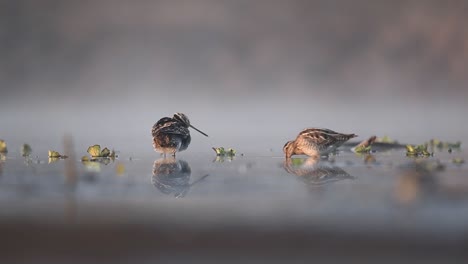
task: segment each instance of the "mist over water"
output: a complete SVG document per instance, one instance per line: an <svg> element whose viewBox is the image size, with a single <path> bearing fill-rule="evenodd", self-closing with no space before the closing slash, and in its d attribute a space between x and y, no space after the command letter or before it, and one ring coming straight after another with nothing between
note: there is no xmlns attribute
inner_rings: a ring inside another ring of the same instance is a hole
<svg viewBox="0 0 468 264"><path fill-rule="evenodd" d="M466 123L460 121L461 113L466 112L466 107L459 105L428 103L397 102L389 104L386 99L359 103L350 102L324 103L305 100L285 102L268 99L258 99L233 102L196 101L173 105L169 101L154 105L147 101L133 101L122 104L99 104L90 108L76 104L53 104L53 109L43 106L31 106L26 109L13 106L3 109L1 135L12 146L27 143L45 152L49 149L62 149L62 136L67 133L74 137L78 151L85 153L87 146L97 144L111 147L121 151L127 155L139 156L152 155L151 127L162 116L171 116L175 112L184 112L189 116L191 123L209 135L208 139L191 129L192 141L189 152L211 152L211 147L217 146L232 147L243 153L267 153L271 150L280 153L285 142L294 138L301 129L309 127L324 127L347 133L357 133L360 141L373 135L383 136L387 135L404 143L420 144L432 138L437 138L449 141L463 140L468 131Z"/></svg>
<svg viewBox="0 0 468 264"><path fill-rule="evenodd" d="M450 141L463 140L468 131L467 123L460 121L468 111L465 101L468 95L466 72L468 56L467 4L463 1L452 1L448 4L437 1L354 1L350 3L343 1L133 1L82 1L12 1L3 5L0 21L5 25L0 31L5 41L0 44L0 137L14 146L27 142L40 149L60 148L63 133L73 134L78 150L97 143L129 153L152 153L150 128L160 118L178 112L186 113L193 124L211 136L207 139L192 130L193 141L189 151L210 151L212 146L231 146L243 151L263 152L272 149L279 152L286 141L294 138L301 129L308 127L324 127L343 132L356 133L363 139L373 135L387 135L402 142L421 143L434 137Z"/></svg>

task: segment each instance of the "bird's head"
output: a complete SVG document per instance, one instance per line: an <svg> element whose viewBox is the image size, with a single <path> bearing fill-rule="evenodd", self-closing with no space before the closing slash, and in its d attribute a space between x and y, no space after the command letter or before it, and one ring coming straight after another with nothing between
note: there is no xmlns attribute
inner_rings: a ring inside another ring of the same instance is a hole
<svg viewBox="0 0 468 264"><path fill-rule="evenodd" d="M173 119L181 123L186 127L190 127L194 129L205 136L207 137L209 136L205 133L201 131L192 125L191 125L189 120L187 116L185 114L181 113L175 113L173 117Z"/></svg>
<svg viewBox="0 0 468 264"><path fill-rule="evenodd" d="M182 113L175 113L173 117L173 119L181 123L188 128L190 125L190 121L186 115Z"/></svg>
<svg viewBox="0 0 468 264"><path fill-rule="evenodd" d="M295 147L294 141L289 141L284 145L283 150L284 154L285 152L286 158L290 158L294 153L295 149L296 145Z"/></svg>

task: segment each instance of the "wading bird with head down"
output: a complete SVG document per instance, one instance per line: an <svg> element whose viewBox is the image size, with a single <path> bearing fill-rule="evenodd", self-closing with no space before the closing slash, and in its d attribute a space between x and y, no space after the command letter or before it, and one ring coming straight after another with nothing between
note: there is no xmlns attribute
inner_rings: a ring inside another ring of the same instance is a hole
<svg viewBox="0 0 468 264"><path fill-rule="evenodd" d="M300 132L294 141L289 141L284 145L283 150L286 156L286 159L288 159L293 155L299 155L304 154L313 157L318 158L323 155L327 155L335 150L345 142L352 138L357 137L357 135L353 134L347 134L339 133L329 129L309 128Z"/></svg>
<svg viewBox="0 0 468 264"><path fill-rule="evenodd" d="M191 141L190 132L188 128L191 127L208 138L208 135L191 125L189 119L185 114L181 113L175 113L172 118L168 117L164 117L155 123L152 128L153 146L156 152L161 152L165 157L168 152L175 157L176 152L179 152L187 149Z"/></svg>

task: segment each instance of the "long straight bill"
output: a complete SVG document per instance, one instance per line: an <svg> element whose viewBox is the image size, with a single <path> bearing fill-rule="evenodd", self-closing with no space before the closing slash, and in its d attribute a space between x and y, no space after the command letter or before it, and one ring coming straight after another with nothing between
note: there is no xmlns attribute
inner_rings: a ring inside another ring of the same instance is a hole
<svg viewBox="0 0 468 264"><path fill-rule="evenodd" d="M203 135L207 137L209 136L205 133L201 131L195 127L191 125L189 126L194 129Z"/></svg>

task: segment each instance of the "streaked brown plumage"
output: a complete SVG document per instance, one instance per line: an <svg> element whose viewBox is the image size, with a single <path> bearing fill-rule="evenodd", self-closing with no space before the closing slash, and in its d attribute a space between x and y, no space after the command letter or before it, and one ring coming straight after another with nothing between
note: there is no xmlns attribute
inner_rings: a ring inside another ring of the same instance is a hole
<svg viewBox="0 0 468 264"><path fill-rule="evenodd" d="M283 150L285 154L287 159L294 155L299 155L304 154L313 157L318 157L322 155L327 155L332 152L341 145L345 142L352 138L357 137L357 135L353 134L347 134L339 133L329 129L309 128L300 132L294 141L289 141L284 145Z"/></svg>
<svg viewBox="0 0 468 264"><path fill-rule="evenodd" d="M161 118L158 122L153 125L152 130L153 142L153 146L155 150L164 154L171 153L174 157L176 152L179 152L187 149L191 141L190 132L188 128L190 127L194 129L204 135L208 137L208 135L191 125L189 119L185 114L181 113L175 113L172 118L166 117Z"/></svg>

